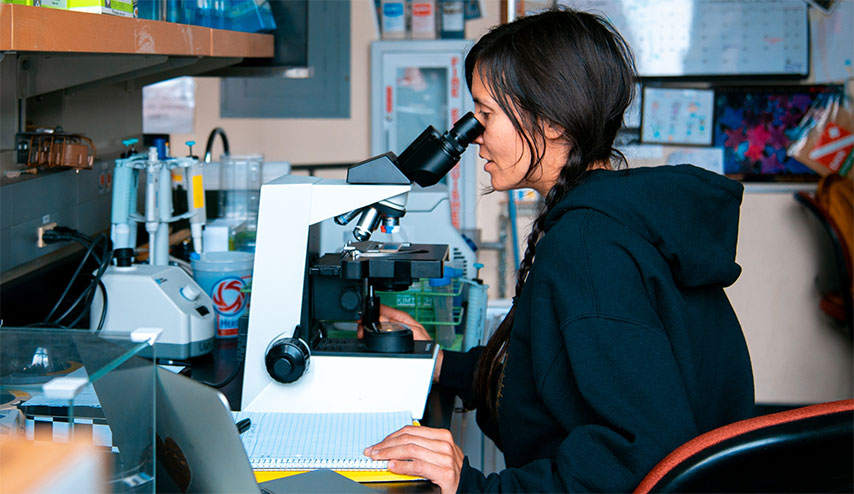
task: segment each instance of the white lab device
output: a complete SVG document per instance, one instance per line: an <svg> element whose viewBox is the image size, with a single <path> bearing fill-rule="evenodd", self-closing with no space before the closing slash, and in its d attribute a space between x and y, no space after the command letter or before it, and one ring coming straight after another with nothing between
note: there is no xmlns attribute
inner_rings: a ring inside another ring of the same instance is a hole
<svg viewBox="0 0 854 494"><path fill-rule="evenodd" d="M103 326L106 330L131 332L140 327L153 327L162 328L163 332L155 344L156 358L161 359L185 359L211 352L214 343L212 301L186 272L177 267L138 264L124 267L110 266L101 279L108 295L106 316ZM90 316L91 327L98 327L104 301L101 292L97 291L91 307Z"/></svg>
<svg viewBox="0 0 854 494"><path fill-rule="evenodd" d="M90 327L130 333L140 327L160 327L164 333L155 345L157 359L185 359L209 353L213 347L215 327L212 301L195 281L181 268L169 265L169 223L182 219L189 219L195 247L199 251L202 241L201 225L204 221L204 188L198 160L193 157L159 159L156 148L150 148L147 155L135 154L115 161L111 218L112 226L111 235L115 264L108 267L101 279L106 293L106 309L103 294L97 290L90 311ZM187 178L188 212L173 216L171 172L175 169L183 169ZM131 265L137 223L143 223L149 237L149 265ZM141 215L137 210L137 190L141 171L145 171L145 211ZM105 319L101 325L102 311Z"/></svg>

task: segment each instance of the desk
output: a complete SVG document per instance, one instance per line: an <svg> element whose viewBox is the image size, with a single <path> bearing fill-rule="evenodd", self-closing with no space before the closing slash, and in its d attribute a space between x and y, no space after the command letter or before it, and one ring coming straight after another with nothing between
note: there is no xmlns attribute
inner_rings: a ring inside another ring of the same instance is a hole
<svg viewBox="0 0 854 494"><path fill-rule="evenodd" d="M236 365L237 351L237 339L217 339L213 351L209 354L193 359L191 367L191 377L198 380L213 382L221 381L230 375ZM424 416L421 421L422 426L449 429L454 409L454 397L453 393L434 384L429 395ZM378 491L392 493L430 493L439 492L438 486L430 482L388 482L386 483L366 483L367 486ZM219 390L228 400L232 410L238 410L241 402L243 373L241 369L229 384Z"/></svg>

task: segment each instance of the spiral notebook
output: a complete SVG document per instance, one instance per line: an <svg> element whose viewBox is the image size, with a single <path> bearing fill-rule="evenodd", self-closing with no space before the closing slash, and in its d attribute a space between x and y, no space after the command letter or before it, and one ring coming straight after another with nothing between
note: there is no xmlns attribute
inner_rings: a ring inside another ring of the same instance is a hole
<svg viewBox="0 0 854 494"><path fill-rule="evenodd" d="M240 436L257 479L259 472L302 471L320 469L329 469L341 472L384 472L389 474L386 461L375 461L363 455L364 448L379 442L391 433L407 425L413 425L413 420L409 411L395 412L357 413L290 413L268 412L234 412L235 422L249 417L251 427Z"/></svg>

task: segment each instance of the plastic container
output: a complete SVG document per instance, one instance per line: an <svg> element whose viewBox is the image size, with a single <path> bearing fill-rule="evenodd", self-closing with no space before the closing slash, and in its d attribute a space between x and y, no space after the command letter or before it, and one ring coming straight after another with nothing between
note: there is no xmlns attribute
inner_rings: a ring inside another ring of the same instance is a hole
<svg viewBox="0 0 854 494"><path fill-rule="evenodd" d="M453 280L449 275L442 278L429 279L428 283L432 292L434 293L433 302L433 306L435 317L435 340L444 348L449 348L453 345L455 337L453 310Z"/></svg>
<svg viewBox="0 0 854 494"><path fill-rule="evenodd" d="M465 29L464 4L463 0L441 0L439 12L440 26L440 37L443 39L464 39L465 35Z"/></svg>
<svg viewBox="0 0 854 494"><path fill-rule="evenodd" d="M486 317L488 298L488 285L484 284L483 281L477 276L472 280L464 280L467 286L468 304L466 312L465 327L462 344L462 351L467 351L471 348L485 343L484 332L486 321ZM484 266L479 263L475 263L474 266L478 271Z"/></svg>
<svg viewBox="0 0 854 494"><path fill-rule="evenodd" d="M227 251L228 252L206 252L194 257L191 261L195 280L200 286L212 299L215 315L216 338L236 338L238 331L238 320L246 311L248 307L248 294L243 291L251 282L254 256L252 253Z"/></svg>
<svg viewBox="0 0 854 494"><path fill-rule="evenodd" d="M242 156L223 156L220 167L220 217L228 219L247 221L253 230L257 220L261 187L263 179L263 155L255 154Z"/></svg>
<svg viewBox="0 0 854 494"><path fill-rule="evenodd" d="M436 4L435 0L411 0L411 39L435 39L437 36L436 21Z"/></svg>
<svg viewBox="0 0 854 494"><path fill-rule="evenodd" d="M158 0L139 0L135 2L136 8L136 17L143 19L156 20L165 20L165 2Z"/></svg>
<svg viewBox="0 0 854 494"><path fill-rule="evenodd" d="M381 25L382 39L406 39L406 8L404 0L382 0L381 5Z"/></svg>
<svg viewBox="0 0 854 494"><path fill-rule="evenodd" d="M227 4L225 11L223 25L224 29L246 32L257 32L261 33L268 32L272 32L276 30L276 25L268 0L230 0Z"/></svg>
<svg viewBox="0 0 854 494"><path fill-rule="evenodd" d="M397 292L377 291L378 295L382 304L401 310L409 314L426 329L443 348L459 350L462 343L462 335L456 335L456 328L462 323L465 312L458 303L462 290L462 285L459 278L461 271L446 266L447 283L445 277L433 280L422 279L413 283L408 290Z"/></svg>

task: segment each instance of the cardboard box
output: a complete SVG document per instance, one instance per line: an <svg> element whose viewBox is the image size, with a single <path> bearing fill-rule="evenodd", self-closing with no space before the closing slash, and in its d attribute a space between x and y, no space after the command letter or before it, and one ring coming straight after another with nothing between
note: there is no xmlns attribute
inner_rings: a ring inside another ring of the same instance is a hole
<svg viewBox="0 0 854 494"><path fill-rule="evenodd" d="M119 0L67 0L67 10L92 13L115 15L126 17L134 17L132 0L123 1Z"/></svg>

